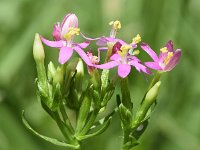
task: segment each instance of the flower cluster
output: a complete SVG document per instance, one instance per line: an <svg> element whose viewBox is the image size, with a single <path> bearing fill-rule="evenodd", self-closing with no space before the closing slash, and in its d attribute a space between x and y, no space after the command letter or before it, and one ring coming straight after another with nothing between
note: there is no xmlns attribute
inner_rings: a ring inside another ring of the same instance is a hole
<svg viewBox="0 0 200 150"><path fill-rule="evenodd" d="M74 149L80 149L83 140L96 136L104 132L108 127L115 112L118 112L120 119L123 132L123 139L122 150L129 150L138 145L138 141L141 136L147 127L149 119L156 102L161 83L160 78L162 72L166 72L172 70L177 64L181 55L181 49L174 50L173 42L169 41L160 51L159 57L147 43L141 43L141 37L138 33L129 44L121 39L116 37L118 32L122 27L121 23L117 20L109 23L111 27L110 35L93 38L86 37L80 30L78 23L78 17L74 14L67 14L61 23L57 22L54 26L53 35L54 41L46 40L43 36L36 34L33 46L33 55L36 63L37 75L35 82L37 90L37 95L43 108L55 122L66 140L62 141L42 135L32 128L26 120L22 112L22 120L27 129L39 137L53 144ZM148 87L139 106L135 106L132 98L132 94L129 88L129 81L127 77L131 71L131 68L135 68L138 72L142 72L148 74L152 74L150 69L157 70ZM47 69L44 64L45 58L43 43L48 46L59 49L59 56L58 60L60 64L56 67L53 62L50 61ZM149 62L143 62L137 57L140 53L139 48L148 54L153 60ZM113 96L116 97L117 105L113 108L107 107ZM118 76L110 76L110 69L116 67L118 70ZM80 58L69 61L74 52L78 54ZM85 76L83 61L87 66L89 76ZM84 42L80 43L75 42L76 36L80 36ZM96 45L96 51L88 47L93 41ZM115 96L115 90L119 82L120 81L121 93L119 90ZM100 68L104 71L99 71Z"/></svg>
<svg viewBox="0 0 200 150"><path fill-rule="evenodd" d="M59 48L59 58L58 60L60 64L64 64L69 60L75 50L78 54L88 66L90 72L92 68L106 69L110 69L118 66L118 75L123 78L127 77L131 71L131 67L135 67L137 71L146 73L147 74L151 74L149 68L165 72L165 71L169 71L175 67L178 62L181 55L181 49L174 51L173 42L169 41L166 46L160 49L161 52L159 56L152 50L148 44L144 43L141 44L141 48L153 59L153 62L146 62L142 63L142 61L136 57L139 53L139 51L137 48L139 43L141 42L141 38L139 34L134 37L131 43L127 43L121 39L116 38L117 31L122 28L120 21L116 20L109 23L112 27L109 37L104 36L97 38L87 38L84 34L80 32L80 28L78 28L78 17L74 14L67 14L63 19L62 23L59 22L54 25L53 35L54 41L50 41L41 36L42 42L48 46L56 48ZM93 55L93 53L90 49L87 53L83 49L87 48L92 41L96 41L97 48L98 52L98 57ZM86 41L82 43L75 43L74 38L78 35L82 36ZM100 56L101 51L107 51L107 56L106 60L101 63L102 59Z"/></svg>

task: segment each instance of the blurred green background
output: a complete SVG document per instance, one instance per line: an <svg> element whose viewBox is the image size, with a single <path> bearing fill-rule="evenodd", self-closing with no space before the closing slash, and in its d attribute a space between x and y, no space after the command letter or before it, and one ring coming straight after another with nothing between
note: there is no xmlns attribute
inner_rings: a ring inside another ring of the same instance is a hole
<svg viewBox="0 0 200 150"><path fill-rule="evenodd" d="M102 35L108 35L110 28L107 22L118 19L122 22L122 28L118 36L129 42L137 33L140 33L144 41L150 44L157 52L170 39L174 41L176 48L182 48L183 54L178 66L172 71L166 74L162 77L162 87L159 96L159 102L151 118L150 125L141 140L142 144L136 149L141 150L200 150L200 65L200 14L200 0L0 0L0 150L64 150L65 148L55 146L40 139L28 132L23 125L20 117L22 109L25 109L27 117L33 127L37 129L40 133L53 137L62 138L55 124L41 108L38 101L36 99L34 81L36 74L35 64L32 55L32 46L34 35L37 32L50 39L54 23L61 20L66 13L71 12L75 13L79 19L79 25L83 33L89 36L94 37ZM100 136L88 140L83 143L83 149L88 150L120 150L122 136L118 115L116 114L111 125L107 131ZM148 84L142 75L133 71L129 77L131 81L131 93L137 105L141 99ZM52 59L57 63L58 52L46 47L46 63ZM150 60L146 53L141 53L140 57L144 60Z"/></svg>

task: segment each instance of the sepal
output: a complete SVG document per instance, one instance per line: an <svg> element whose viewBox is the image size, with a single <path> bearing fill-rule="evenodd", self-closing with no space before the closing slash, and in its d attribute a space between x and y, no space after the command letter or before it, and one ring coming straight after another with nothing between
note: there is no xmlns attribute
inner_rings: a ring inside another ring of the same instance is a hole
<svg viewBox="0 0 200 150"><path fill-rule="evenodd" d="M85 93L84 97L79 110L78 116L76 129L76 133L79 133L83 128L85 124L90 110L91 104L91 99L87 93Z"/></svg>
<svg viewBox="0 0 200 150"><path fill-rule="evenodd" d="M130 128L132 120L132 116L133 117L131 112L122 104L120 104L118 108L120 117L123 124L123 127L128 129L129 128Z"/></svg>

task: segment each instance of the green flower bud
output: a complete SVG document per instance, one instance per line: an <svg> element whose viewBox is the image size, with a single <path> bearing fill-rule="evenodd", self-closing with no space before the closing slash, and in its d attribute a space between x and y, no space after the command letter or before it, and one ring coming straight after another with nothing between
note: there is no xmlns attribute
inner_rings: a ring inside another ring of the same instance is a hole
<svg viewBox="0 0 200 150"><path fill-rule="evenodd" d="M75 87L79 95L79 97L82 92L82 87L84 72L84 67L83 63L81 59L80 58L76 67L77 72L75 78Z"/></svg>
<svg viewBox="0 0 200 150"><path fill-rule="evenodd" d="M150 109L151 105L155 102L156 99L160 88L161 82L162 81L157 81L159 82L155 83L155 85L148 91L142 104L138 111L137 110L136 116L132 125L132 128L137 128L140 124L143 120L144 121L145 118L147 114Z"/></svg>
<svg viewBox="0 0 200 150"><path fill-rule="evenodd" d="M35 37L33 47L33 55L36 62L39 61L44 61L45 55L43 46L41 41L40 36L37 32L35 35Z"/></svg>
<svg viewBox="0 0 200 150"><path fill-rule="evenodd" d="M151 105L155 100L158 94L160 88L161 82L162 81L158 81L147 93L145 97L145 103L149 103Z"/></svg>
<svg viewBox="0 0 200 150"><path fill-rule="evenodd" d="M53 63L50 61L50 63L48 65L48 80L51 81L52 81L53 78L56 73L56 69Z"/></svg>
<svg viewBox="0 0 200 150"><path fill-rule="evenodd" d="M57 83L61 83L59 84L62 85L64 76L64 72L62 67L58 67L54 76L53 77L53 84L56 85Z"/></svg>

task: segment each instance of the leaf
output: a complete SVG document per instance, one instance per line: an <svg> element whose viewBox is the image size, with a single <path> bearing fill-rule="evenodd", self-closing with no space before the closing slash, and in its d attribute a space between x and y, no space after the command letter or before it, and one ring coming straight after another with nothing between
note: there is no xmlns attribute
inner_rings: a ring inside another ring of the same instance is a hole
<svg viewBox="0 0 200 150"><path fill-rule="evenodd" d="M33 129L32 128L26 120L24 114L24 109L22 112L22 121L26 128L30 131L35 135L43 139L44 140L49 142L55 145L60 146L67 147L75 149L77 149L81 146L79 145L74 145L68 144L64 142L60 141L56 139L51 138L40 134L36 131Z"/></svg>
<svg viewBox="0 0 200 150"><path fill-rule="evenodd" d="M110 116L103 124L101 128L95 132L90 134L85 135L81 135L77 136L78 141L79 140L83 140L91 137L96 136L102 133L107 129L111 122L112 116Z"/></svg>

